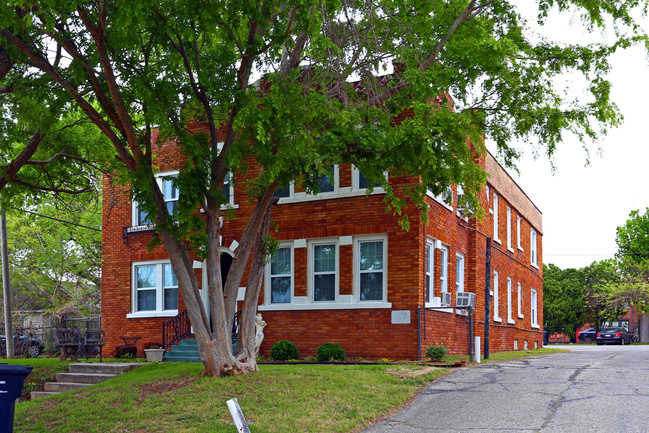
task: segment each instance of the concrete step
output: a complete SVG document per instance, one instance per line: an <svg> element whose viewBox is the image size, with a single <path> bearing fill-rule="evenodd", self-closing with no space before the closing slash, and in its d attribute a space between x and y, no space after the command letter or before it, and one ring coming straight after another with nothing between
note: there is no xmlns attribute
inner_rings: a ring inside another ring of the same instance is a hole
<svg viewBox="0 0 649 433"><path fill-rule="evenodd" d="M88 383L75 383L53 382L47 382L44 386L44 391L51 392L62 392L75 390L83 388L92 385Z"/></svg>
<svg viewBox="0 0 649 433"><path fill-rule="evenodd" d="M58 373L56 376L56 381L66 383L80 383L93 384L100 383L117 376L116 374L109 374L87 373Z"/></svg>
<svg viewBox="0 0 649 433"><path fill-rule="evenodd" d="M88 373L109 374L118 375L135 367L139 364L132 363L114 362L109 362L105 363L75 363L69 365L69 373Z"/></svg>
<svg viewBox="0 0 649 433"><path fill-rule="evenodd" d="M38 391L32 391L30 394L30 399L32 399L44 397L48 397L54 395L59 394L59 392Z"/></svg>

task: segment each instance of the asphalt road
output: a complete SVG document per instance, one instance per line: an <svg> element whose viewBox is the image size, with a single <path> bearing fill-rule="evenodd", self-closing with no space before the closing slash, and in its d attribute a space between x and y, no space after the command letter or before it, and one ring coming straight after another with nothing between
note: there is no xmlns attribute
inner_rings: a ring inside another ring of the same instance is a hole
<svg viewBox="0 0 649 433"><path fill-rule="evenodd" d="M571 346L564 346L572 352L531 357L512 361L483 364L477 367L460 369L428 387L407 408L363 431L369 433L399 433L454 432L464 433L495 432L591 433L596 432L649 432L649 345L615 346Z"/></svg>

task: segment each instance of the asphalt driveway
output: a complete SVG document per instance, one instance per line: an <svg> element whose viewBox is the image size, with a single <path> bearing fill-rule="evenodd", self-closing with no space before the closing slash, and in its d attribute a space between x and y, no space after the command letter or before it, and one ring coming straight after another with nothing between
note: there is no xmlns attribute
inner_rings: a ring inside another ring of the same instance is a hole
<svg viewBox="0 0 649 433"><path fill-rule="evenodd" d="M649 345L625 346L567 346L573 352L538 356L517 360L486 364L476 367L458 370L432 385L422 392L409 407L364 431L370 433L478 432L568 432L572 433L613 432L649 432Z"/></svg>

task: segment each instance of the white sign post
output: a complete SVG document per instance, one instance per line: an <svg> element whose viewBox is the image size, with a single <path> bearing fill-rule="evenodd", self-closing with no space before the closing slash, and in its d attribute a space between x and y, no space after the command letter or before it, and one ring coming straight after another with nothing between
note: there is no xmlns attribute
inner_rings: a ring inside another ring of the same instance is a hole
<svg viewBox="0 0 649 433"><path fill-rule="evenodd" d="M238 432L243 433L250 433L248 426L236 398L226 401L227 405Z"/></svg>

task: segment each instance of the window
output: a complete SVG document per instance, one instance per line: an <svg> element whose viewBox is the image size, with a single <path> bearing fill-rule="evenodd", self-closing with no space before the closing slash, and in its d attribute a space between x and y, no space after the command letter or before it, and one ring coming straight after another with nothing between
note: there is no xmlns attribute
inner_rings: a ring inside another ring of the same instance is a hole
<svg viewBox="0 0 649 433"><path fill-rule="evenodd" d="M538 267L537 256L537 233L535 229L531 228L530 231L530 240L531 260L531 264L536 267Z"/></svg>
<svg viewBox="0 0 649 433"><path fill-rule="evenodd" d="M365 176L356 166L352 165L352 190L363 190L369 188L371 182L368 177ZM373 188L382 188L380 182L373 182ZM385 175L387 178L387 173Z"/></svg>
<svg viewBox="0 0 649 433"><path fill-rule="evenodd" d="M456 256L456 293L464 292L464 266L465 260L464 255L458 253Z"/></svg>
<svg viewBox="0 0 649 433"><path fill-rule="evenodd" d="M514 323L512 312L513 307L512 302L512 278L508 276L507 283L507 319L508 323Z"/></svg>
<svg viewBox="0 0 649 433"><path fill-rule="evenodd" d="M521 216L519 215L517 215L517 245L518 249L522 251L523 250L522 246L521 233Z"/></svg>
<svg viewBox="0 0 649 433"><path fill-rule="evenodd" d="M234 197L232 185L232 173L228 172L225 177L222 192L225 197L226 203L226 205L233 205L234 203Z"/></svg>
<svg viewBox="0 0 649 433"><path fill-rule="evenodd" d="M498 276L498 272L494 270L493 279L493 294L494 322L500 322L502 321L499 315L499 297Z"/></svg>
<svg viewBox="0 0 649 433"><path fill-rule="evenodd" d="M426 302L431 303L434 296L434 246L433 241L429 240L426 245Z"/></svg>
<svg viewBox="0 0 649 433"><path fill-rule="evenodd" d="M512 246L512 228L511 207L507 205L507 246L508 250L513 251Z"/></svg>
<svg viewBox="0 0 649 433"><path fill-rule="evenodd" d="M172 267L169 262L144 262L133 264L133 302L132 309L133 313L142 313L150 316L159 313L167 312L167 315L176 315L178 308L178 283Z"/></svg>
<svg viewBox="0 0 649 433"><path fill-rule="evenodd" d="M524 318L523 314L522 301L522 286L521 282L518 282L518 299L517 297L518 303L518 317L520 318Z"/></svg>
<svg viewBox="0 0 649 433"><path fill-rule="evenodd" d="M356 269L358 273L356 278L359 300L362 301L385 301L387 284L386 265L385 259L387 256L386 246L388 245L384 239L361 239L356 241L356 252L358 259Z"/></svg>
<svg viewBox="0 0 649 433"><path fill-rule="evenodd" d="M292 248L288 246L280 246L276 252L271 256L270 273L270 303L274 304L281 303L291 303L292 289Z"/></svg>
<svg viewBox="0 0 649 433"><path fill-rule="evenodd" d="M338 266L337 257L337 244L333 242L329 243L319 243L311 245L312 281L311 279L312 297L313 302L334 302L336 299L338 284L337 270Z"/></svg>
<svg viewBox="0 0 649 433"><path fill-rule="evenodd" d="M273 196L280 198L286 198L291 196L291 187L290 183L283 186L278 187L275 192Z"/></svg>
<svg viewBox="0 0 649 433"><path fill-rule="evenodd" d="M157 173L156 175L156 179L163 196L168 212L172 215L175 213L178 205L179 189L176 185L175 178L179 172L176 171ZM132 225L136 226L149 225L154 224L148 212L140 208L137 202L133 200L132 207Z"/></svg>
<svg viewBox="0 0 649 433"><path fill-rule="evenodd" d="M537 328L539 328L537 317L537 292L534 288L531 291L531 326Z"/></svg>
<svg viewBox="0 0 649 433"><path fill-rule="evenodd" d="M447 247L443 246L440 249L440 289L442 293L448 292L448 251Z"/></svg>
<svg viewBox="0 0 649 433"><path fill-rule="evenodd" d="M494 225L493 230L493 234L494 240L499 242L498 227L498 196L494 191L493 196L493 221Z"/></svg>
<svg viewBox="0 0 649 433"><path fill-rule="evenodd" d="M316 187L317 191L314 192L319 193L317 194L334 192L337 190L338 180L338 165L331 165L329 170L320 170L316 172L316 176L318 186Z"/></svg>

